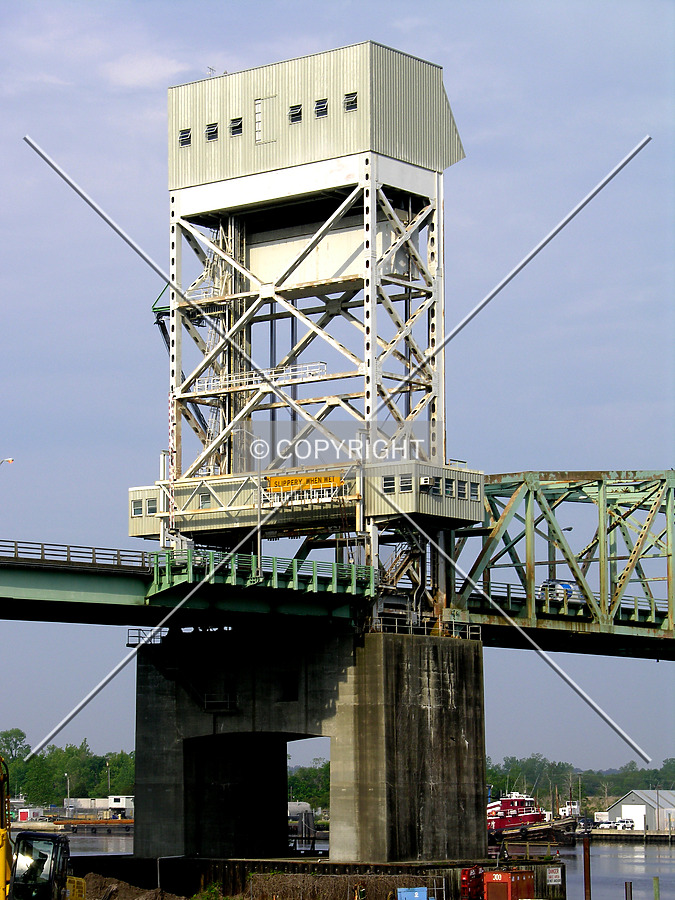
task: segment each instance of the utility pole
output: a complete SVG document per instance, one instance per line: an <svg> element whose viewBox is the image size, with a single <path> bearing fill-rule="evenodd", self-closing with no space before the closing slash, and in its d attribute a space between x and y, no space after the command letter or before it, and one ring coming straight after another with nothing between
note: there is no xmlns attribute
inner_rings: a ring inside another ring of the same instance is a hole
<svg viewBox="0 0 675 900"><path fill-rule="evenodd" d="M656 794L657 814L656 827L657 833L660 829L660 807L659 786L657 782L656 789Z"/></svg>

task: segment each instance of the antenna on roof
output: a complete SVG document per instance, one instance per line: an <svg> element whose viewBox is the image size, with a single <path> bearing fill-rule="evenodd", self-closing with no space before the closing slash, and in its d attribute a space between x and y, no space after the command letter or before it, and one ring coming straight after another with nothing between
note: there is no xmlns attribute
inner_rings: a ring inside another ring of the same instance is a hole
<svg viewBox="0 0 675 900"><path fill-rule="evenodd" d="M216 69L212 66L208 66L207 69L209 77L213 77L216 73Z"/></svg>

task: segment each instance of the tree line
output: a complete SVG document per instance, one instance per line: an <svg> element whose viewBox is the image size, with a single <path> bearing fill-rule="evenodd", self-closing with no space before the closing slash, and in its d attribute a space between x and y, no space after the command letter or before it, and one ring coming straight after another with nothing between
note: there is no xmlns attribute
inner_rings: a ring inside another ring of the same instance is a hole
<svg viewBox="0 0 675 900"><path fill-rule="evenodd" d="M70 797L99 797L134 794L135 765L134 754L122 750L101 755L94 754L85 739L79 746L67 744L63 749L51 744L29 760L24 760L31 748L23 731L15 728L0 732L0 753L8 764L12 797L23 796L37 806L61 806L69 791ZM486 774L493 800L512 790L535 796L541 806L552 809L570 799L581 799L583 812L607 808L610 802L634 789L675 789L675 757L665 759L661 768L639 768L633 760L617 770L582 770L570 763L550 761L539 753L525 758L506 756L501 763L486 759ZM330 804L330 761L316 757L309 766L288 768L288 799L308 802L313 809L328 809Z"/></svg>
<svg viewBox="0 0 675 900"><path fill-rule="evenodd" d="M670 790L675 789L675 757L665 759L661 768L639 768L633 760L617 770L582 770L570 763L550 761L540 754L534 754L527 758L505 757L501 763L494 762L488 757L486 763L487 782L491 787L491 795L494 800L512 790L535 796L541 806L554 810L557 796L560 805L569 800L581 800L583 813L605 808L615 799L634 789L640 790L660 788Z"/></svg>
<svg viewBox="0 0 675 900"><path fill-rule="evenodd" d="M128 753L122 750L101 755L93 754L86 739L78 746L67 744L63 749L51 744L29 760L25 759L31 748L23 731L17 728L0 731L0 753L8 765L11 797L24 796L28 802L38 806L63 806L65 797L106 797L110 794L121 795L133 795L135 773L134 752Z"/></svg>

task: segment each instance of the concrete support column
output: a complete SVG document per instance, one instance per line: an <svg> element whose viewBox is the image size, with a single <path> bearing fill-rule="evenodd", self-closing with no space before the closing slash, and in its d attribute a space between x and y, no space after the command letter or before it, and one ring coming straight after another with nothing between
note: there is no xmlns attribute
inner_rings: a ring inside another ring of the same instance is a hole
<svg viewBox="0 0 675 900"><path fill-rule="evenodd" d="M331 750L331 858L336 860L385 861L483 857L486 853L482 648L479 643L417 636L366 634L363 646L357 649L354 669L340 691Z"/></svg>
<svg viewBox="0 0 675 900"><path fill-rule="evenodd" d="M331 737L331 858L340 861L383 861L481 858L486 852L482 645L478 642L404 635L370 634L360 637L333 626L294 619L261 627L172 633L159 645L147 646L138 653L137 696L135 854L141 856L277 857L286 853L287 808L286 741L320 735Z"/></svg>

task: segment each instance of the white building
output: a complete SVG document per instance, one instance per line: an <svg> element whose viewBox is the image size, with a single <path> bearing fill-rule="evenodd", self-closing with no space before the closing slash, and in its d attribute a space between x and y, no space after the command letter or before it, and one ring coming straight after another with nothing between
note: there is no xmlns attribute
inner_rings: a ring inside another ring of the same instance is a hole
<svg viewBox="0 0 675 900"><path fill-rule="evenodd" d="M618 800L608 808L608 821L614 821L625 818L634 820L635 830L644 830L646 825L648 831L667 831L671 829L675 830L675 792L670 790L662 790L633 790Z"/></svg>
<svg viewBox="0 0 675 900"><path fill-rule="evenodd" d="M581 814L581 805L579 801L575 800L566 801L566 804L560 807L558 811L560 817L579 817Z"/></svg>
<svg viewBox="0 0 675 900"><path fill-rule="evenodd" d="M69 815L82 817L87 816L93 818L107 818L111 817L128 818L133 818L134 812L134 795L110 795L103 798L74 798L64 799L64 807L71 809Z"/></svg>

